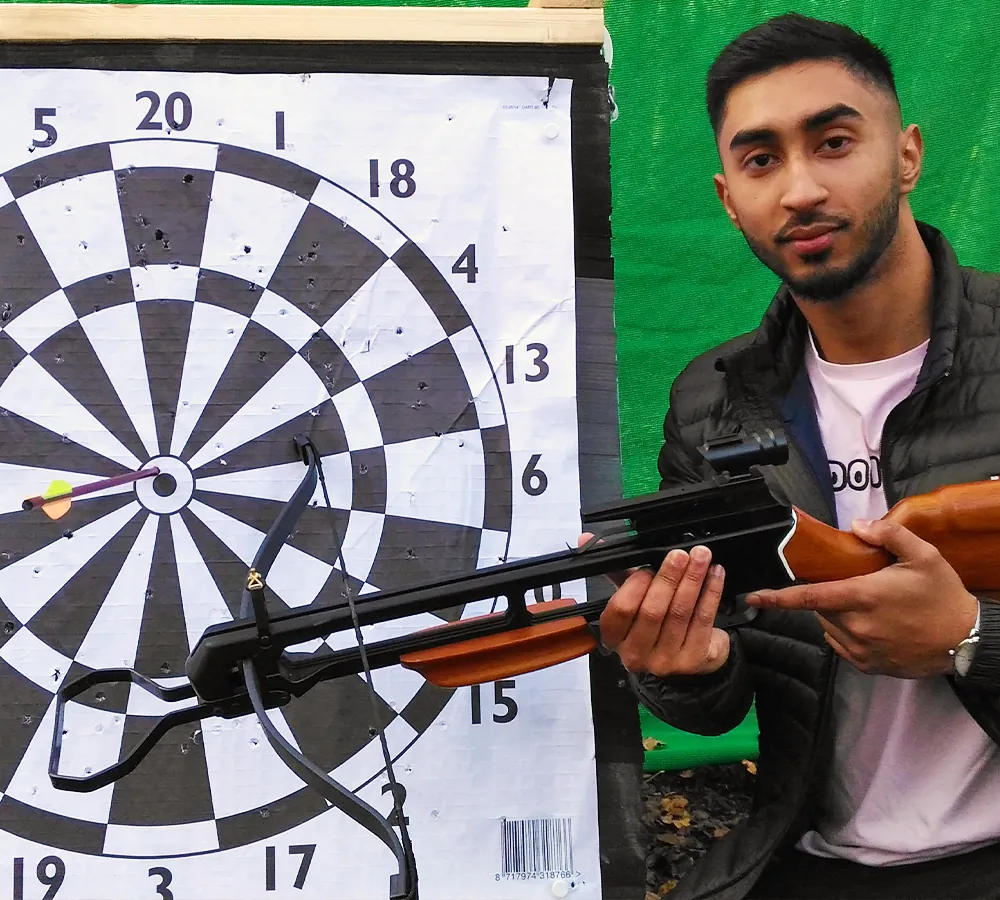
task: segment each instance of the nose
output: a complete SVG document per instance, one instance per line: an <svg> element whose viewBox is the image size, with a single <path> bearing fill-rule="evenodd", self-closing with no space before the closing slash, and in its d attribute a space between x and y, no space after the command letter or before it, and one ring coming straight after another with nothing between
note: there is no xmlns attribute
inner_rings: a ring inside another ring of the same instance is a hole
<svg viewBox="0 0 1000 900"><path fill-rule="evenodd" d="M816 176L816 172L809 162L801 158L789 159L784 168L785 182L780 204L786 209L796 211L815 208L828 199L829 193Z"/></svg>

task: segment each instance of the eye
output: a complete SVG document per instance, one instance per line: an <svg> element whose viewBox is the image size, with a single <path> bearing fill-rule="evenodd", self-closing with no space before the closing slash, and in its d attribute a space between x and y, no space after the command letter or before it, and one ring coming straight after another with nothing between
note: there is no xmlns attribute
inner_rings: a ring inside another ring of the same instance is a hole
<svg viewBox="0 0 1000 900"><path fill-rule="evenodd" d="M846 148L851 142L851 138L844 136L833 136L828 138L824 141L824 145L828 145L830 149L836 151Z"/></svg>
<svg viewBox="0 0 1000 900"><path fill-rule="evenodd" d="M744 164L746 168L759 170L765 168L769 160L773 159L772 154L762 152L761 153L757 153L747 158Z"/></svg>

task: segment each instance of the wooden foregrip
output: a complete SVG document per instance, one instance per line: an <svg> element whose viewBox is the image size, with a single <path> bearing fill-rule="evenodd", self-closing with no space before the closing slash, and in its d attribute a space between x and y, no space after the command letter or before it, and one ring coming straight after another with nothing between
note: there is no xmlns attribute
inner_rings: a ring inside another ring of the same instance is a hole
<svg viewBox="0 0 1000 900"><path fill-rule="evenodd" d="M973 592L1000 591L1000 479L944 486L927 493L903 499L886 514L885 519L900 524L927 542L934 544L959 575L967 589ZM884 550L867 545L851 532L835 529L796 509L796 526L784 549L784 558L796 580L808 582L822 582L871 573L892 563L895 559Z"/></svg>
<svg viewBox="0 0 1000 900"><path fill-rule="evenodd" d="M485 683L537 670L587 654L596 647L597 641L584 618L580 616L528 626L493 635L472 639L406 654L400 658L401 666L418 672L429 682L442 687L457 687ZM574 599L563 599L541 602L528 607L530 613L576 604ZM447 624L431 630L445 632L452 626Z"/></svg>

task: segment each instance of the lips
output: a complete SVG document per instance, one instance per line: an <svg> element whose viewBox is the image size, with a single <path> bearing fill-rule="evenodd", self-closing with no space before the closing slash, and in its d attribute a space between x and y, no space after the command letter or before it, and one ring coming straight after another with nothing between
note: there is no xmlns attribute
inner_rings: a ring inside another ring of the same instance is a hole
<svg viewBox="0 0 1000 900"><path fill-rule="evenodd" d="M793 230L786 239L801 254L809 254L819 252L829 247L832 243L836 232L840 230L838 226L831 226L825 225Z"/></svg>

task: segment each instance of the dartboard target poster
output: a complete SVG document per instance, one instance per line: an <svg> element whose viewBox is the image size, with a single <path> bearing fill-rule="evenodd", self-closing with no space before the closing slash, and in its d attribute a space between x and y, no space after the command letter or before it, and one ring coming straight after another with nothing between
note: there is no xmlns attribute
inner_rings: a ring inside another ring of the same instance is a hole
<svg viewBox="0 0 1000 900"><path fill-rule="evenodd" d="M394 860L380 842L305 786L275 757L254 717L205 719L170 733L133 774L92 793L56 792L46 774L57 690L67 680L97 668L129 666L167 686L183 681L184 662L206 626L236 618L248 564L303 472L292 435L307 434L322 457L349 584L359 597L573 545L580 530L570 80L526 77L323 74L301 75L0 69L6 128L0 143L0 879L0 895L65 900L383 897ZM550 897L555 881L578 897L599 896L594 742L585 659L515 679L449 692L398 666L374 671L378 709L401 783L424 896ZM355 676L325 683L270 715L287 740L387 816L393 807L366 685ZM82 775L114 763L137 742L167 705L123 684L87 693L67 706L61 771ZM319 493L278 555L267 582L271 612L343 601L343 577ZM60 482L73 486L154 466L160 475L78 497L61 519L22 510L22 501ZM369 641L490 610L470 607L365 629ZM294 649L318 659L354 641L338 633ZM582 599L584 584L552 589Z"/></svg>

